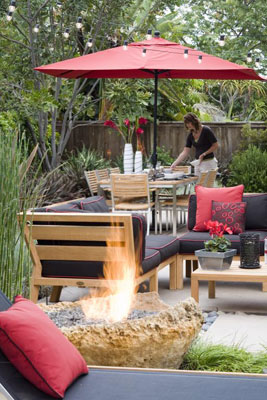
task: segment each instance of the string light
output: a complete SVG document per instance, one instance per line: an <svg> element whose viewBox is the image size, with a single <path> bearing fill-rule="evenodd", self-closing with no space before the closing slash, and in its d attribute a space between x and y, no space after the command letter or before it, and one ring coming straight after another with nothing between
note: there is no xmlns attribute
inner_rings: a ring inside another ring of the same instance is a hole
<svg viewBox="0 0 267 400"><path fill-rule="evenodd" d="M86 44L87 46L87 47L91 48L93 45L93 39L91 38L89 38Z"/></svg>
<svg viewBox="0 0 267 400"><path fill-rule="evenodd" d="M148 29L147 31L146 38L147 40L151 40L152 38L152 29Z"/></svg>
<svg viewBox="0 0 267 400"><path fill-rule="evenodd" d="M198 58L198 63L201 64L202 62L202 55L199 55Z"/></svg>
<svg viewBox="0 0 267 400"><path fill-rule="evenodd" d="M13 12L11 12L9 11L6 16L7 21L11 21L13 16Z"/></svg>
<svg viewBox="0 0 267 400"><path fill-rule="evenodd" d="M36 24L33 29L34 32L37 33L39 32L39 24Z"/></svg>
<svg viewBox="0 0 267 400"><path fill-rule="evenodd" d="M142 52L142 56L145 57L146 57L146 49L143 49Z"/></svg>
<svg viewBox="0 0 267 400"><path fill-rule="evenodd" d="M69 37L69 35L70 29L68 28L67 27L63 33L64 38L68 39Z"/></svg>
<svg viewBox="0 0 267 400"><path fill-rule="evenodd" d="M9 11L13 13L15 11L16 7L16 1L15 0L11 0L10 4L8 10L9 8Z"/></svg>
<svg viewBox="0 0 267 400"><path fill-rule="evenodd" d="M247 57L247 61L248 63L252 62L252 53L250 52L248 52Z"/></svg>
<svg viewBox="0 0 267 400"><path fill-rule="evenodd" d="M258 68L260 67L260 58L256 58L255 66Z"/></svg>
<svg viewBox="0 0 267 400"><path fill-rule="evenodd" d="M127 50L128 48L128 41L126 40L124 40L123 45L123 50Z"/></svg>
<svg viewBox="0 0 267 400"><path fill-rule="evenodd" d="M220 35L219 42L219 44L222 48L225 44L225 35Z"/></svg>
<svg viewBox="0 0 267 400"><path fill-rule="evenodd" d="M82 24L82 18L80 15L77 19L76 26L77 29L81 29L83 25Z"/></svg>
<svg viewBox="0 0 267 400"><path fill-rule="evenodd" d="M185 49L184 52L184 58L187 59L188 57L189 50L187 49Z"/></svg>

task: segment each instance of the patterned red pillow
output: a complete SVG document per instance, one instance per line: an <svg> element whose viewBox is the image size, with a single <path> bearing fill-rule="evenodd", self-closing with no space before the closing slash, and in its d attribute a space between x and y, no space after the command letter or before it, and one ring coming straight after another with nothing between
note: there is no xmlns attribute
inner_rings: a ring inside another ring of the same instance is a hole
<svg viewBox="0 0 267 400"><path fill-rule="evenodd" d="M212 220L225 224L232 230L233 234L237 234L242 233L245 229L245 215L247 202L222 202L212 201Z"/></svg>

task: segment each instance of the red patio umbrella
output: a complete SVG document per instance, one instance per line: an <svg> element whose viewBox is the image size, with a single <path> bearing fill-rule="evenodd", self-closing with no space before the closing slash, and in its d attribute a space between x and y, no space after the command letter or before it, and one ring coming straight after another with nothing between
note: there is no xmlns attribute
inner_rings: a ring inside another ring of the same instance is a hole
<svg viewBox="0 0 267 400"><path fill-rule="evenodd" d="M127 46L122 46L105 50L47 65L35 68L35 70L57 77L70 78L154 78L155 87L154 92L154 138L152 160L154 168L157 161L157 106L158 78L202 79L239 80L266 80L261 77L251 68L233 63L188 47L160 38L158 33L155 33L156 37L150 40L131 43Z"/></svg>

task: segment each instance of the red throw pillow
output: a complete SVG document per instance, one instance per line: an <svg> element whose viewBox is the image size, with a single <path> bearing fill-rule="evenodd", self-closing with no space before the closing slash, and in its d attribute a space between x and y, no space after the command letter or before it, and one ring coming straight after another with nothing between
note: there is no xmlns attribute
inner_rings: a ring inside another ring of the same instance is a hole
<svg viewBox="0 0 267 400"><path fill-rule="evenodd" d="M193 229L195 231L208 231L204 223L211 219L211 214L212 200L220 202L224 201L227 202L241 202L244 189L244 185L239 185L234 187L214 188L208 188L198 185L197 184L195 191L196 191L197 203L196 219L196 223Z"/></svg>
<svg viewBox="0 0 267 400"><path fill-rule="evenodd" d="M212 201L212 220L225 224L232 230L233 234L237 234L242 233L245 229L245 215L247 202L220 202Z"/></svg>
<svg viewBox="0 0 267 400"><path fill-rule="evenodd" d="M21 296L17 296L13 305L6 311L0 312L0 346L1 350L22 375L38 388L49 395L56 398L63 398L66 389L78 376L88 373L88 368L84 360L78 351L41 309L37 305Z"/></svg>

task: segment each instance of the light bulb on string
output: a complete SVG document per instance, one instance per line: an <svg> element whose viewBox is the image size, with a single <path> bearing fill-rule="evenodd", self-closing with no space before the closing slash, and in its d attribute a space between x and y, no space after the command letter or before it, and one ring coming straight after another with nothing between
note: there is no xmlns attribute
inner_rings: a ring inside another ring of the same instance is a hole
<svg viewBox="0 0 267 400"><path fill-rule="evenodd" d="M146 38L147 40L151 40L152 38L152 29L148 29L147 31Z"/></svg>
<svg viewBox="0 0 267 400"><path fill-rule="evenodd" d="M145 57L146 57L146 49L143 49L142 52L142 56Z"/></svg>
<svg viewBox="0 0 267 400"><path fill-rule="evenodd" d="M13 13L15 11L16 7L16 1L15 0L11 0L10 4L8 10L9 8L9 11Z"/></svg>
<svg viewBox="0 0 267 400"><path fill-rule="evenodd" d="M6 16L7 21L11 21L13 17L13 12L11 12L9 11Z"/></svg>
<svg viewBox="0 0 267 400"><path fill-rule="evenodd" d="M198 63L201 64L202 62L202 55L199 55L198 58Z"/></svg>
<svg viewBox="0 0 267 400"><path fill-rule="evenodd" d="M260 58L256 58L255 66L258 68L260 67Z"/></svg>
<svg viewBox="0 0 267 400"><path fill-rule="evenodd" d="M184 51L184 58L187 59L188 57L189 51L190 50L186 49Z"/></svg>
<svg viewBox="0 0 267 400"><path fill-rule="evenodd" d="M91 48L93 45L93 39L91 38L89 38L86 44L88 48Z"/></svg>
<svg viewBox="0 0 267 400"><path fill-rule="evenodd" d="M252 53L250 52L248 52L247 57L247 61L248 63L252 62Z"/></svg>
<svg viewBox="0 0 267 400"><path fill-rule="evenodd" d="M77 19L76 26L77 29L81 29L83 25L82 24L82 18L80 15Z"/></svg>
<svg viewBox="0 0 267 400"><path fill-rule="evenodd" d="M33 29L34 32L37 33L39 32L39 24L36 24Z"/></svg>
<svg viewBox="0 0 267 400"><path fill-rule="evenodd" d="M70 29L68 28L67 27L63 33L63 37L67 39L68 39L70 34L69 35Z"/></svg>
<svg viewBox="0 0 267 400"><path fill-rule="evenodd" d="M123 45L123 50L126 50L124 51L128 50L128 41L126 40L124 40Z"/></svg>
<svg viewBox="0 0 267 400"><path fill-rule="evenodd" d="M219 42L219 44L222 48L225 44L225 35L220 35Z"/></svg>

